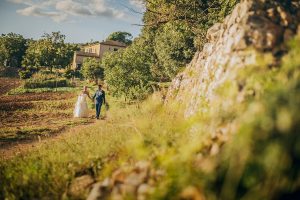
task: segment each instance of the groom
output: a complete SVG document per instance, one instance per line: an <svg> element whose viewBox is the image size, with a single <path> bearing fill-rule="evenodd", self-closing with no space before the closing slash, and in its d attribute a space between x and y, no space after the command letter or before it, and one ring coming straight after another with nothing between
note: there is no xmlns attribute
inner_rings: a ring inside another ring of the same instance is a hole
<svg viewBox="0 0 300 200"><path fill-rule="evenodd" d="M102 85L98 85L98 89L95 93L93 97L94 102L95 100L96 108L96 118L99 119L101 108L101 107L103 103L106 104L105 96L105 92L102 89Z"/></svg>

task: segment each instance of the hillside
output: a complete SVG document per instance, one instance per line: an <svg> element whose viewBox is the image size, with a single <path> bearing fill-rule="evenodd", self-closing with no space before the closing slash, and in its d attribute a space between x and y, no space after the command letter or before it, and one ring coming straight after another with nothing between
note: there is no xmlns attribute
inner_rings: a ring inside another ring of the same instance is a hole
<svg viewBox="0 0 300 200"><path fill-rule="evenodd" d="M115 200L130 199L144 200L149 199L211 200L224 199L276 199L281 200L298 199L300 195L300 117L298 113L300 103L300 3L296 1L279 1L241 0L224 20L208 29L203 49L196 52L192 61L175 76L166 94L162 92L155 92L144 101L130 104L118 101L110 96L111 109L107 113L107 119L85 127L75 128L61 136L59 140L46 142L33 149L25 155L20 155L8 160L0 160L0 199L111 199ZM118 57L116 67L109 63L113 73L108 76L114 82L113 75L132 72L131 77L141 76L149 81L144 75L148 68L144 67L130 71L117 71L122 68L121 62L128 67L131 61L123 61L119 58L133 59L136 54L142 55L134 59L134 67L144 62L144 55L152 51L148 45L143 51L136 51L134 44L128 51ZM123 85L126 92L135 97L136 91ZM179 69L169 70L169 65L163 69L173 73ZM135 40L140 46L146 41ZM172 76L168 74L166 80Z"/></svg>

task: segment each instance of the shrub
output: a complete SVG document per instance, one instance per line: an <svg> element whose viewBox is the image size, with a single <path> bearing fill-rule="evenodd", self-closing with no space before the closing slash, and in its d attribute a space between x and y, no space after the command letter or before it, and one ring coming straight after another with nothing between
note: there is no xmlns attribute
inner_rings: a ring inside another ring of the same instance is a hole
<svg viewBox="0 0 300 200"><path fill-rule="evenodd" d="M18 74L19 69L17 68L12 67L8 67L0 66L0 77L11 77L15 78L19 77Z"/></svg>
<svg viewBox="0 0 300 200"><path fill-rule="evenodd" d="M40 71L37 73L33 74L32 79L43 81L41 80L51 80L59 78L57 77L59 76L51 72L43 70L44 71Z"/></svg>
<svg viewBox="0 0 300 200"><path fill-rule="evenodd" d="M21 79L28 79L32 77L33 75L37 70L37 68L33 67L26 67L28 68L24 68L19 71L19 75Z"/></svg>
<svg viewBox="0 0 300 200"><path fill-rule="evenodd" d="M24 84L24 88L28 89L41 88L48 88L65 87L70 86L69 81L68 83L67 79L56 79L46 80L32 79L28 79Z"/></svg>
<svg viewBox="0 0 300 200"><path fill-rule="evenodd" d="M75 78L79 78L82 79L83 77L83 75L80 71L76 70L74 72L74 76Z"/></svg>
<svg viewBox="0 0 300 200"><path fill-rule="evenodd" d="M70 79L75 75L75 71L71 69L67 69L63 75L65 78Z"/></svg>

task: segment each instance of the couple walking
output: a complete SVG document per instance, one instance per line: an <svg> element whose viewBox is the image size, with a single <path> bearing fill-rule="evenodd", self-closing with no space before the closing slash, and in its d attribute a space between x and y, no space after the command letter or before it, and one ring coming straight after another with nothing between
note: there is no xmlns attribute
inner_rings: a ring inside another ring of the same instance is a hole
<svg viewBox="0 0 300 200"><path fill-rule="evenodd" d="M96 118L99 119L100 115L101 108L103 104L108 105L106 104L105 93L102 88L102 85L98 85L98 89L95 93L91 99L91 97L88 91L87 85L86 87L85 85L81 93L78 97L78 99L76 103L74 113L74 117L81 118L87 117L89 116L88 107L86 99L87 97L94 101L95 103L96 114Z"/></svg>

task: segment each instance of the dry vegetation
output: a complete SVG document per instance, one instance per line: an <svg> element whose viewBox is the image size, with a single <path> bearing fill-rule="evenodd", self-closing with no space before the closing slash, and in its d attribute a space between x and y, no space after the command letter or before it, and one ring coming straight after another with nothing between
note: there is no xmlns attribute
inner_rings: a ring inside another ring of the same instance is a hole
<svg viewBox="0 0 300 200"><path fill-rule="evenodd" d="M21 81L19 79L15 78L0 78L0 95L6 94L6 93L12 89L16 88L17 87L21 84Z"/></svg>
<svg viewBox="0 0 300 200"><path fill-rule="evenodd" d="M74 103L76 100L76 92L72 93L64 92L49 92L45 93L28 93L12 95L0 95L0 144L2 148L7 148L7 146L12 146L20 142L26 142L50 136L59 133L69 127L82 124L86 124L92 122L91 118L83 119L74 119L72 116L74 107ZM21 84L13 79L11 79L11 85L16 85ZM3 82L1 78L1 85L7 84L10 79L6 79ZM4 86L0 87L4 89ZM15 87L10 87L11 89Z"/></svg>

